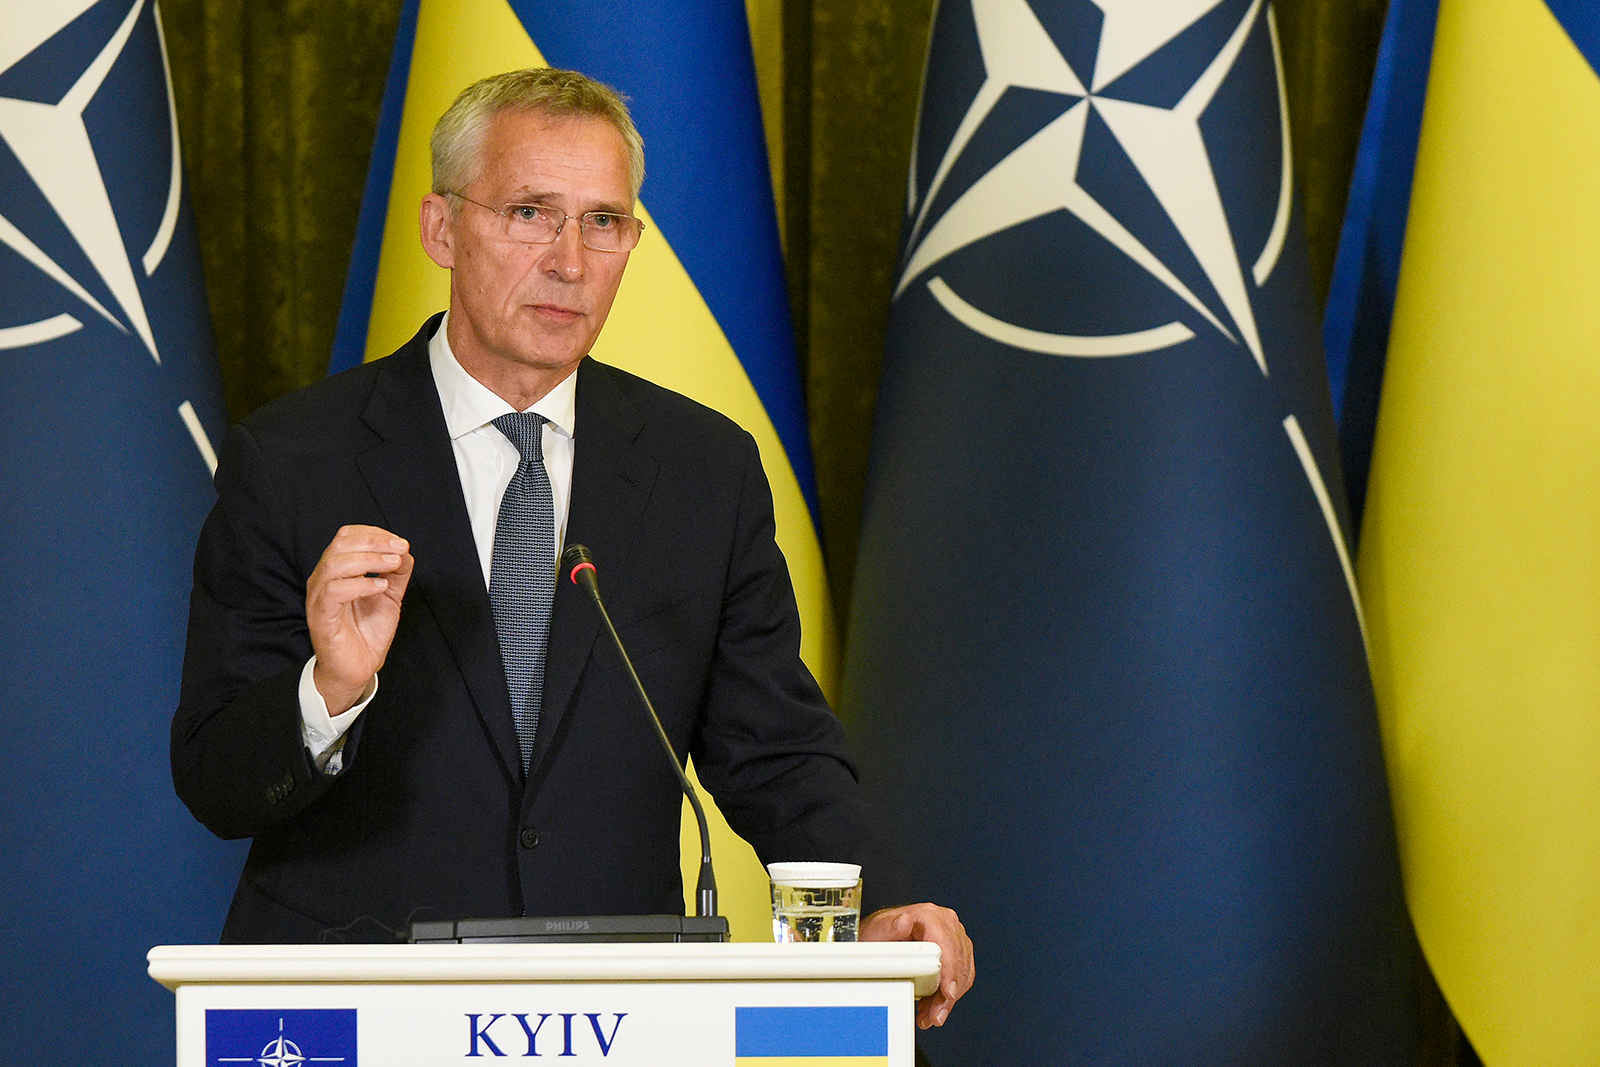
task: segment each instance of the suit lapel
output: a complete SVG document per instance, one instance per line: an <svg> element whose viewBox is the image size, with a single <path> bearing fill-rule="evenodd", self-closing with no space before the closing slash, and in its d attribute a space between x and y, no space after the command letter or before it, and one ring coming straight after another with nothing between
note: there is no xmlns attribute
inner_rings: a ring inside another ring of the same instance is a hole
<svg viewBox="0 0 1600 1067"><path fill-rule="evenodd" d="M600 577L601 595L622 572L657 473L657 464L638 443L645 419L618 386L618 372L589 358L580 364L576 400L573 485L565 544L585 544L591 549ZM572 705L578 681L597 639L601 639L599 614L583 592L563 574L558 577L546 670L544 697L531 765L537 769L545 760Z"/></svg>
<svg viewBox="0 0 1600 1067"><path fill-rule="evenodd" d="M382 362L379 378L362 417L381 441L359 457L358 464L390 530L408 539L417 566L406 600L420 597L431 611L469 691L479 717L512 782L521 778L521 759L488 596L437 391L428 360L427 343L438 322L434 318L406 346Z"/></svg>

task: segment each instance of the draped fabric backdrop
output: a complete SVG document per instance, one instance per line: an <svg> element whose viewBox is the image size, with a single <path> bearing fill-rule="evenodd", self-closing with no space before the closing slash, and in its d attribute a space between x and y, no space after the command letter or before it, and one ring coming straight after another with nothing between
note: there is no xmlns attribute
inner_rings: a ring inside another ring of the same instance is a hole
<svg viewBox="0 0 1600 1067"><path fill-rule="evenodd" d="M401 0L161 0L228 408L235 419L283 392L318 379L325 373ZM749 0L804 373L830 579L841 623L850 593L873 408L883 352L907 169L933 0ZM1289 89L1297 174L1316 289L1324 293L1331 271L1351 167L1385 10L1385 0L1275 0ZM1440 1007L1426 1064L1455 1065L1459 1038Z"/></svg>

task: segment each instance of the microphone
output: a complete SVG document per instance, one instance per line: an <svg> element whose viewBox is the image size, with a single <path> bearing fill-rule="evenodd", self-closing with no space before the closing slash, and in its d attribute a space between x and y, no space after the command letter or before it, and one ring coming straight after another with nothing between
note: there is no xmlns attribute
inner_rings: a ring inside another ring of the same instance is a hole
<svg viewBox="0 0 1600 1067"><path fill-rule="evenodd" d="M701 861L696 893L696 918L717 916L717 895L706 816L697 794L682 767L660 720L603 603L598 587L597 574L591 553L582 544L571 544L562 554L562 568L573 582L585 590L595 605L624 663L653 726L696 816L701 844Z"/></svg>

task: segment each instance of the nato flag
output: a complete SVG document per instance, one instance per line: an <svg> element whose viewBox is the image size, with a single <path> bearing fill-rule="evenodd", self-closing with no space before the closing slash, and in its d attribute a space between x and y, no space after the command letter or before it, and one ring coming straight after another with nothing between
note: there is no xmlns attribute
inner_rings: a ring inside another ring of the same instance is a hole
<svg viewBox="0 0 1600 1067"><path fill-rule="evenodd" d="M0 689L5 707L0 865L9 929L0 942L5 1059L15 1063L159 1063L173 1058L173 998L145 974L144 953L155 943L215 939L240 855L209 840L174 797L168 769L168 726L176 701L194 539L212 499L207 444L225 425L192 225L184 203L177 139L155 8L148 0L0 0L0 494L4 541L0 562Z"/></svg>
<svg viewBox="0 0 1600 1067"><path fill-rule="evenodd" d="M1292 186L1281 72L1271 11L1261 0L956 0L940 5L931 43L875 437L847 658L844 707L913 881L896 894L943 901L958 909L978 950L978 984L923 1049L935 1067L1002 1062L1018 1065L1413 1065L1417 1048L1412 946L1400 894L1393 827L1353 579L1329 397Z"/></svg>

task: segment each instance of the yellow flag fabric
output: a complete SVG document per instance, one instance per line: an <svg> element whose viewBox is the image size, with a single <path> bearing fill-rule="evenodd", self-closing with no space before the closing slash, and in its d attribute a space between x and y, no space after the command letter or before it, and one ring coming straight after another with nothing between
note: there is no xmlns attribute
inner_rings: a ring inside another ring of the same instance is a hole
<svg viewBox="0 0 1600 1067"><path fill-rule="evenodd" d="M1600 1064L1600 80L1569 30L1590 16L1577 5L1535 0L1442 0L1378 426L1359 562L1408 898L1422 946L1448 1001L1487 1067Z"/></svg>
<svg viewBox="0 0 1600 1067"><path fill-rule="evenodd" d="M650 186L647 181L639 212L648 224L593 355L722 411L755 436L773 492L779 542L790 567L803 624L802 657L832 700L838 672L837 639L818 537L811 513L788 453L748 373L696 284L650 214ZM508 0L420 0L400 120L365 342L366 359L380 358L410 338L425 316L448 305L449 277L424 254L418 240L418 204L429 188L428 136L434 122L461 90L478 79L507 70L546 65L544 56ZM736 940L771 940L769 881L753 850L733 833L707 797L722 907ZM698 873L698 834L686 804L682 848L689 897Z"/></svg>

